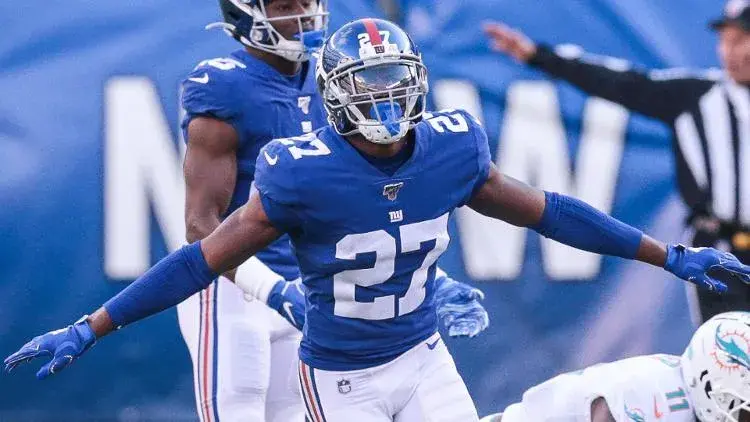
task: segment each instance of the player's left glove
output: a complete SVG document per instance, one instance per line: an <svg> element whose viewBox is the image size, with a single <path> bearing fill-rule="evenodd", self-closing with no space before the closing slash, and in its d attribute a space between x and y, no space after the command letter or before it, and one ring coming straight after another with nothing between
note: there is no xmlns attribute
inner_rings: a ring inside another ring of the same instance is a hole
<svg viewBox="0 0 750 422"><path fill-rule="evenodd" d="M667 258L664 268L678 277L688 281L706 289L723 293L727 291L727 285L718 278L733 277L750 285L750 266L744 265L732 254L712 248L692 248L679 244L667 246Z"/></svg>
<svg viewBox="0 0 750 422"><path fill-rule="evenodd" d="M266 302L268 306L274 309L291 324L301 331L305 323L305 297L304 288L300 281L283 281L283 280L276 283L269 293L268 298Z"/></svg>
<svg viewBox="0 0 750 422"><path fill-rule="evenodd" d="M87 316L84 316L75 323L65 328L49 332L34 338L4 360L5 371L9 372L21 364L38 357L52 357L50 361L43 365L36 375L40 380L63 370L95 343L96 337L86 320Z"/></svg>
<svg viewBox="0 0 750 422"><path fill-rule="evenodd" d="M484 298L483 291L452 279L446 276L436 278L436 288L435 297L438 317L447 329L450 337L474 337L486 329L489 324L488 314L480 303Z"/></svg>

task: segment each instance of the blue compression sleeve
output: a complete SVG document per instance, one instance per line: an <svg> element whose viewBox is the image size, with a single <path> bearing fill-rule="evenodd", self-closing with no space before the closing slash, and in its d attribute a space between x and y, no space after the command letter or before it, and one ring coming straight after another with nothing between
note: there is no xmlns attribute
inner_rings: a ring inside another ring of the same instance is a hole
<svg viewBox="0 0 750 422"><path fill-rule="evenodd" d="M205 260L200 247L200 241L186 246L164 258L148 271L103 305L117 328L147 317L174 306L207 287L218 275L211 270Z"/></svg>
<svg viewBox="0 0 750 422"><path fill-rule="evenodd" d="M587 251L605 255L609 255L632 259L636 257L643 234L638 230L597 210L591 206L577 199L555 193L545 192L545 198L546 206L541 220L537 225L530 227L544 236L573 247Z"/></svg>

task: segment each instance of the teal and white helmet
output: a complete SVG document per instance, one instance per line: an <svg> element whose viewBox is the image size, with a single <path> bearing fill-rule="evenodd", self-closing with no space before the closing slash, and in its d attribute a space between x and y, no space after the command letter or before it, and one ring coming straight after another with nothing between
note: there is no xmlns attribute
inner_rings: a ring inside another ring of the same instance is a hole
<svg viewBox="0 0 750 422"><path fill-rule="evenodd" d="M702 422L750 422L750 312L730 312L717 315L698 328L681 359L682 374L697 417Z"/></svg>

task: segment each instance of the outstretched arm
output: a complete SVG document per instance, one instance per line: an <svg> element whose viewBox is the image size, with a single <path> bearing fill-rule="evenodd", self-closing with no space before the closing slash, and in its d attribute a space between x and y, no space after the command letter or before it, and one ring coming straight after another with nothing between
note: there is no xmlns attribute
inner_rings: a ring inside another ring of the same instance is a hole
<svg viewBox="0 0 750 422"><path fill-rule="evenodd" d="M149 316L175 305L208 286L218 275L236 267L281 235L273 226L266 215L257 194L250 197L247 204L233 213L209 235L200 241L189 245L163 259L146 273L109 301L99 310L89 318L89 323L97 337L105 335L114 329Z"/></svg>
<svg viewBox="0 0 750 422"><path fill-rule="evenodd" d="M710 290L725 291L727 286L715 277L734 276L750 284L750 267L742 264L731 254L708 248L687 248L681 245L665 245L634 228L599 211L580 200L555 193L544 192L501 174L492 164L488 179L475 193L468 205L482 214L519 226L528 227L549 238L576 248L599 254L634 259L664 268L679 277Z"/></svg>
<svg viewBox="0 0 750 422"><path fill-rule="evenodd" d="M596 61L589 60L577 46L570 49L572 54L560 54L548 46L536 44L523 33L498 22L487 22L484 27L493 50L509 55L520 62L537 68L554 77L560 78L574 85L589 95L597 96L619 104L633 111L668 122L673 120L714 83L709 81L697 82L701 80L683 71L675 70L646 71L636 70L624 60L611 58Z"/></svg>
<svg viewBox="0 0 750 422"><path fill-rule="evenodd" d="M230 216L213 232L203 240L186 246L166 257L91 315L64 329L54 331L35 338L5 360L6 370L11 370L20 364L36 357L46 356L54 358L36 374L41 379L63 369L84 352L99 338L116 329L149 316L176 305L209 285L218 275L236 267L280 236L269 220L257 194L253 194L246 205Z"/></svg>
<svg viewBox="0 0 750 422"><path fill-rule="evenodd" d="M545 236L587 251L639 260L657 266L663 267L666 260L666 247L661 243L633 228L598 211L584 203L575 199L552 193L547 193L500 173L493 164L488 180L478 191L468 205L475 210L490 217L505 221L516 226L528 227L539 231ZM569 204L573 204L577 209L571 209ZM561 216L560 207L565 207Z"/></svg>

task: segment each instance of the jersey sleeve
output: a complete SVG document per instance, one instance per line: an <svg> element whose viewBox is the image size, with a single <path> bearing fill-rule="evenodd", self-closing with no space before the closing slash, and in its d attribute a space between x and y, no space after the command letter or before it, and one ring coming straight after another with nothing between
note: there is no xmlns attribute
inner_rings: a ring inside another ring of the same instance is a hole
<svg viewBox="0 0 750 422"><path fill-rule="evenodd" d="M231 123L240 116L239 102L234 101L234 94L232 85L233 77L232 71L236 73L236 69L221 69L211 65L207 61L198 65L185 79L182 83L182 106L187 114L182 125L186 127L190 120L197 116L210 116L220 120Z"/></svg>
<svg viewBox="0 0 750 422"><path fill-rule="evenodd" d="M476 170L469 195L464 200L462 204L464 205L469 202L479 189L484 185L488 178L492 163L487 134L480 122L474 117L467 112L463 112L469 125L469 130L471 134L475 149L476 161Z"/></svg>
<svg viewBox="0 0 750 422"><path fill-rule="evenodd" d="M300 207L299 197L296 184L295 167L295 161L285 146L276 140L263 147L256 161L255 186L258 191L265 212L272 223L278 230L289 233L301 226L301 220L299 211Z"/></svg>

